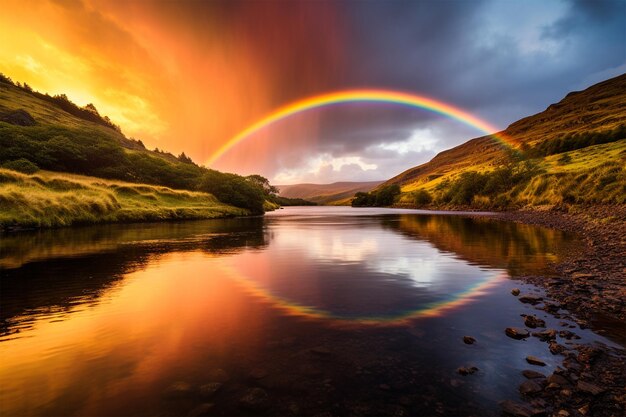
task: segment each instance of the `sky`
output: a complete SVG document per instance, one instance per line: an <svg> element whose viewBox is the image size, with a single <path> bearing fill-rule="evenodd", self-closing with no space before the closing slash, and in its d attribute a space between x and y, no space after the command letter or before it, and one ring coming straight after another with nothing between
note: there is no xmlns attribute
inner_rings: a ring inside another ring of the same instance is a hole
<svg viewBox="0 0 626 417"><path fill-rule="evenodd" d="M91 103L120 126L126 135L177 155L183 151L195 161L204 165L224 143L277 108L299 99L339 90L373 88L423 95L456 106L500 129L522 117L541 111L570 92L626 72L626 1L527 0L419 1L281 1L3 0L0 18L0 71L16 81L26 82L37 90L54 94L64 93L79 105ZM433 112L386 103L346 103L307 111L270 125L239 143L209 167L242 174L260 173L276 184L384 180L431 159L439 152L485 133Z"/></svg>

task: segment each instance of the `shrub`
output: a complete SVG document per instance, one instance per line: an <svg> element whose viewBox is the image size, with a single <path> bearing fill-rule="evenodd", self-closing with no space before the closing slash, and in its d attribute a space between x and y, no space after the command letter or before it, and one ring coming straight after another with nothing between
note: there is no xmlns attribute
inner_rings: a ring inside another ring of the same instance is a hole
<svg viewBox="0 0 626 417"><path fill-rule="evenodd" d="M420 189L414 193L414 201L417 206L424 206L430 204L433 200L433 198L429 192L423 189Z"/></svg>
<svg viewBox="0 0 626 417"><path fill-rule="evenodd" d="M27 174L32 174L38 171L39 167L35 164L27 159L21 158L16 160L12 161L5 162L2 166L4 168L9 169Z"/></svg>

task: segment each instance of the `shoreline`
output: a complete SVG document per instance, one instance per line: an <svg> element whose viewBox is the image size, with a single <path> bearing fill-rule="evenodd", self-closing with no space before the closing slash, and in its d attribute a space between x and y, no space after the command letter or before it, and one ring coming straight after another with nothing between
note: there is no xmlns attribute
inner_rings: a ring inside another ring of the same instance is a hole
<svg viewBox="0 0 626 417"><path fill-rule="evenodd" d="M523 417L543 415L565 416L622 416L626 408L626 371L626 303L626 287L623 279L626 269L623 259L626 252L626 206L596 206L586 208L585 212L571 213L551 211L535 211L497 212L491 217L499 220L540 226L577 234L582 240L580 247L568 254L551 266L558 275L554 277L538 276L517 276L512 279L530 283L545 289L546 297L530 304L537 304L536 309L558 317L571 315L581 328L590 328L619 345L621 349L614 348L601 344L585 344L571 343L570 338L577 339L574 332L556 329L561 339L565 336L567 347L558 343L555 334L544 337L538 335L556 331L552 329L532 333L547 343L546 348L554 355L562 355L562 364L548 378L528 379L519 388L525 403L506 401L502 403L502 414Z"/></svg>

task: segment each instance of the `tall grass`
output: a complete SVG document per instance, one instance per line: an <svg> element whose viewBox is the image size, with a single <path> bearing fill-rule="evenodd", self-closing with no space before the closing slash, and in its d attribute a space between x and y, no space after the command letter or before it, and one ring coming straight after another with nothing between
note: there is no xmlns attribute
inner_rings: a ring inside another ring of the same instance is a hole
<svg viewBox="0 0 626 417"><path fill-rule="evenodd" d="M177 219L199 219L225 217L249 214L247 210L226 205L220 202L212 195L207 193L177 190L165 187L105 180L99 178L39 171L37 174L29 175L6 169L0 169L0 229L15 227L51 227L110 222L126 222Z"/></svg>

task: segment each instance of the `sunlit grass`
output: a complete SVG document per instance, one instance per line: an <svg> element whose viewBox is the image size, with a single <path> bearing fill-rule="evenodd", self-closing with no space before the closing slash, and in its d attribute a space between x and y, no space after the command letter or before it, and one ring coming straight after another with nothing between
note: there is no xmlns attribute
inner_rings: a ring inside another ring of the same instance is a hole
<svg viewBox="0 0 626 417"><path fill-rule="evenodd" d="M76 175L41 171L33 175L28 175L0 168L0 227L51 227L110 222L123 222L213 218L249 214L246 210L223 204L209 193L175 190L167 187L129 183Z"/></svg>

